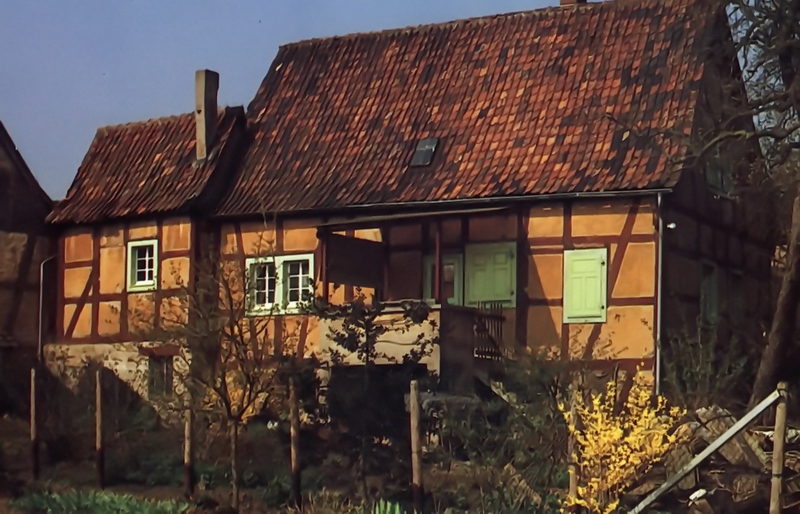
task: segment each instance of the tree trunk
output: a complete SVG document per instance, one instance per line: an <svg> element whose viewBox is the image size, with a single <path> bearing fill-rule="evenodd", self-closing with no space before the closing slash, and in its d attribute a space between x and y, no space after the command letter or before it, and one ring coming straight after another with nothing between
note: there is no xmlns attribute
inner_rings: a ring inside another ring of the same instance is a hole
<svg viewBox="0 0 800 514"><path fill-rule="evenodd" d="M797 192L793 204L790 238L788 244L788 249L782 282L773 319L768 338L768 343L762 355L749 404L749 408L753 407L770 393L777 386L781 364L787 359L787 355L792 348L795 336L797 309L800 298L800 190Z"/></svg>
<svg viewBox="0 0 800 514"><path fill-rule="evenodd" d="M232 501L232 507L238 511L239 507L239 495L238 472L237 446L238 434L238 421L232 420L230 427L231 477Z"/></svg>

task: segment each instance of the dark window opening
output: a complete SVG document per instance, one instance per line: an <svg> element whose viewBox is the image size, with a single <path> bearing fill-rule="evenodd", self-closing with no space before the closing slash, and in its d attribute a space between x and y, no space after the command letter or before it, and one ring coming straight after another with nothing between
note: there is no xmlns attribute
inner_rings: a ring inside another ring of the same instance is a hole
<svg viewBox="0 0 800 514"><path fill-rule="evenodd" d="M151 356L149 359L149 370L148 377L149 381L148 388L150 398L159 397L171 396L173 392L173 356Z"/></svg>
<svg viewBox="0 0 800 514"><path fill-rule="evenodd" d="M419 141L411 160L410 167L420 167L429 165L432 161L434 153L438 143L438 138L427 138Z"/></svg>

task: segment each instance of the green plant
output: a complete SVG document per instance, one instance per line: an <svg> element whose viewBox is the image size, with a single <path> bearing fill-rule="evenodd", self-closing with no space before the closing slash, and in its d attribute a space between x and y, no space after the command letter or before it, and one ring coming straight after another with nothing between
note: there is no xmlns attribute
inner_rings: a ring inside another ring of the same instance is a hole
<svg viewBox="0 0 800 514"><path fill-rule="evenodd" d="M593 514L610 514L616 512L623 493L637 482L666 452L679 438L672 431L685 414L685 410L675 407L667 407L667 401L662 395L652 399L652 386L646 379L637 375L624 403L624 409L617 411L620 394L619 385L614 381L607 382L605 391L599 393L578 391L573 396L571 406L561 403L559 407L578 446L578 450L572 457L578 464L582 482L578 487L578 498L567 498L566 507L573 508L580 506Z"/></svg>
<svg viewBox="0 0 800 514"><path fill-rule="evenodd" d="M381 499L375 503L371 511L371 514L405 514L405 510L399 503L389 502L383 499Z"/></svg>
<svg viewBox="0 0 800 514"><path fill-rule="evenodd" d="M54 514L62 513L83 514L101 513L106 514L178 514L188 512L190 505L176 500L158 501L142 500L129 495L118 494L102 491L71 490L66 492L60 493L49 491L42 491L29 494L13 501L11 505L15 510L23 512Z"/></svg>
<svg viewBox="0 0 800 514"><path fill-rule="evenodd" d="M699 322L694 330L688 328L670 333L667 339L662 346L662 383L664 395L674 404L681 405L691 410L715 404L731 409L746 404L755 371L750 363L757 362L759 347L739 334L732 335L729 341L723 343L717 336L715 331L704 329Z"/></svg>
<svg viewBox="0 0 800 514"><path fill-rule="evenodd" d="M557 399L560 395L559 366L529 354L508 363L502 382L492 384L491 400L445 398L438 402L434 400L427 401L425 410L427 430L439 442L429 449L428 457L436 466L436 481L429 486L438 509L454 508L471 512L554 512L558 509L548 496L549 489L566 486L567 481L565 472L567 427L558 409Z"/></svg>

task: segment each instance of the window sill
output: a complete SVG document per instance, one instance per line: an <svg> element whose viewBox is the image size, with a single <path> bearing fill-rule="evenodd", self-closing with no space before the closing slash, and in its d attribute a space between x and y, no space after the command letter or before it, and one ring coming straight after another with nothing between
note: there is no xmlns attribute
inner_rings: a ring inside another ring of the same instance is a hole
<svg viewBox="0 0 800 514"><path fill-rule="evenodd" d="M244 314L248 317L260 317L284 315L292 315L305 314L306 312L298 306L293 306L291 305L284 308L277 306L271 306L249 310Z"/></svg>
<svg viewBox="0 0 800 514"><path fill-rule="evenodd" d="M563 322L565 324L605 324L607 321L606 317L601 319L595 318L570 318L568 319L564 319Z"/></svg>
<svg viewBox="0 0 800 514"><path fill-rule="evenodd" d="M128 285L127 290L129 292L147 292L156 290L156 284L154 281L153 283L131 284Z"/></svg>

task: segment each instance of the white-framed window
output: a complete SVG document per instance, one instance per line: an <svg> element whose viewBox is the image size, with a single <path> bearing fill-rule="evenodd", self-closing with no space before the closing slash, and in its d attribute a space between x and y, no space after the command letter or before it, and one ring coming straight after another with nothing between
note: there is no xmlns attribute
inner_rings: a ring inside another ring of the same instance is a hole
<svg viewBox="0 0 800 514"><path fill-rule="evenodd" d="M298 312L302 304L311 300L314 293L314 280L313 276L314 262L314 254L300 254L269 257L250 258L246 260L248 288L248 313L256 315L270 313L289 313Z"/></svg>
<svg viewBox="0 0 800 514"><path fill-rule="evenodd" d="M447 303L451 305L463 305L463 286L464 282L463 261L463 254L446 254L442 256L441 287L442 296L447 299ZM423 260L423 298L430 299L434 298L435 268L436 263L434 255L426 255Z"/></svg>
<svg viewBox="0 0 800 514"><path fill-rule="evenodd" d="M607 310L608 252L607 248L565 250L564 255L563 323L605 323L607 319Z"/></svg>
<svg viewBox="0 0 800 514"><path fill-rule="evenodd" d="M148 240L132 241L128 243L127 250L127 287L128 291L147 291L156 289L158 277L158 241L155 239Z"/></svg>

